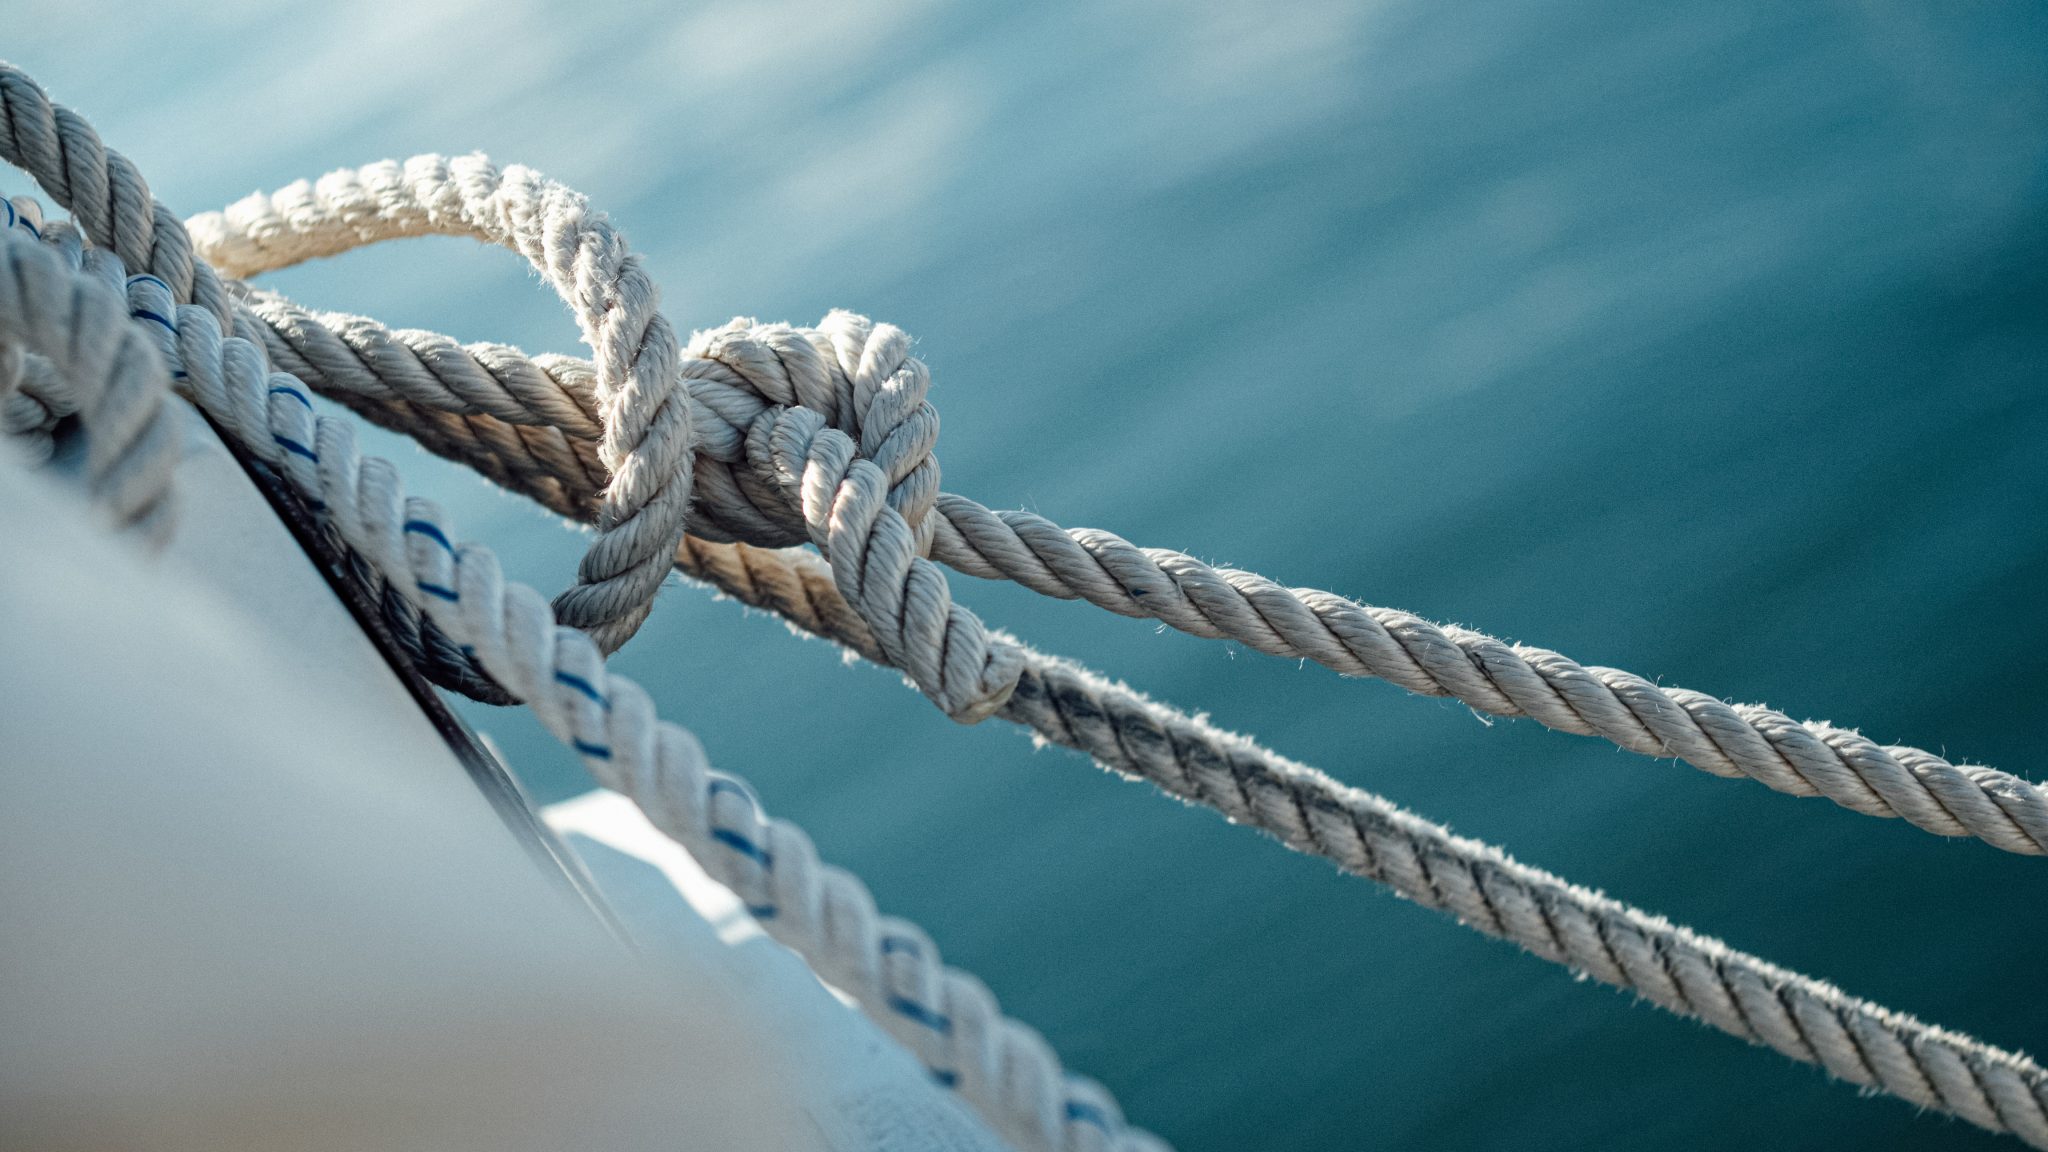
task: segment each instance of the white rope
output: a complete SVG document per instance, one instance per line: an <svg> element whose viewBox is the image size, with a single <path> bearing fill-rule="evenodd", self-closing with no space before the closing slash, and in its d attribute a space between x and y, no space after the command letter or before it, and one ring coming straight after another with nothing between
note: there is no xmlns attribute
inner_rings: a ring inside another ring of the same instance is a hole
<svg viewBox="0 0 2048 1152"><path fill-rule="evenodd" d="M554 734L577 751L600 784L629 796L741 898L769 933L807 957L821 977L846 992L948 1084L988 1111L997 1129L1026 1148L1163 1150L1157 1138L1125 1126L1112 1098L1094 1081L1067 1075L1038 1034L1002 1016L992 995L972 977L943 965L937 948L916 925L876 913L871 895L850 872L820 862L806 835L789 822L767 818L743 780L711 770L697 741L681 728L659 721L643 688L608 671L596 643L582 631L557 623L548 602L529 587L505 581L494 557L479 544L455 544L437 506L407 497L393 465L358 453L348 424L316 416L295 378L265 371L252 344L223 334L207 309L172 305L167 285L151 275L128 278L131 303L94 316L115 325L98 333L82 323L65 328L81 347L142 344L142 362L161 371L162 362L142 337L154 333L194 397L230 436L292 482L346 542L386 572L409 572L412 597L450 636L474 650L481 665L525 699ZM25 250L59 273L61 266L29 238L9 235L2 267L33 266ZM0 282L0 333L17 336L16 316L35 313ZM135 325L119 323L132 307Z"/></svg>
<svg viewBox="0 0 2048 1152"><path fill-rule="evenodd" d="M236 366L255 362L238 338L222 338L204 308L177 307L173 357L188 375L198 402L236 439L290 479L350 545L386 573L409 573L411 598L453 639L473 650L484 669L526 702L555 736L576 750L599 783L628 796L738 894L771 934L807 957L822 977L852 996L940 1077L986 1110L999 1129L1028 1148L1159 1148L1157 1140L1126 1128L1100 1085L1066 1075L1037 1034L1001 1016L991 995L970 977L943 966L929 938L909 923L877 915L867 890L848 872L820 863L806 836L792 824L766 818L744 782L710 770L698 742L681 728L658 721L644 689L606 669L602 652L585 632L558 624L546 600L526 586L504 580L494 556L479 544L457 543L436 505L406 496L395 468L379 458L359 456L348 423L315 416L305 396L281 373L264 380ZM257 395L267 385L268 401L258 408Z"/></svg>
<svg viewBox="0 0 2048 1152"><path fill-rule="evenodd" d="M972 724L999 709L1016 681L1017 655L989 634L976 614L953 602L944 573L922 555L936 528L929 512L938 496L937 414L926 399L930 376L900 329L841 312L814 330L739 321L695 336L680 370L695 415L697 495L693 523L700 534L765 546L810 540L830 562L846 600L862 614L893 664L954 719ZM551 464L559 469L549 503L573 515L588 505L588 497L571 489L590 479L586 464L548 439L523 433L590 375L562 361L520 363L515 350L493 345L465 351L443 336L389 332L366 317L305 313L275 295L247 292L242 307L272 332L288 331L294 339L271 339L279 363L295 366L314 387L333 392L341 378L361 397L420 396L419 407L461 419L429 418L431 439L458 443L481 438L475 429L491 427L508 463L493 476L518 487ZM304 205L329 203L292 187L277 195L294 210L262 213L263 198L248 199L227 215L195 217L195 228L246 267L264 268L263 256L336 251L352 237L382 235L364 224L348 230ZM231 242L238 221L262 220L263 244ZM603 406L577 403L570 427L582 431ZM296 222L308 232L305 242L289 244L278 234Z"/></svg>
<svg viewBox="0 0 2048 1152"><path fill-rule="evenodd" d="M1061 528L1027 511L996 513L960 496L941 495L935 555L963 573L1016 580L1047 595L1082 598L1121 614L1156 619L1194 635L1229 638L1274 655L1315 661L1347 675L1377 677L1422 694L1454 697L1481 711L1502 716L1528 716L1551 728L1604 738L1642 755L1676 757L1719 776L1747 776L1792 796L1824 796L1861 814L1901 818L1939 836L1974 836L2007 852L2048 854L2048 788L1984 765L1958 765L1922 748L1880 745L1856 732L1820 722L1800 722L1762 705L1732 705L1702 692L1664 687L1618 669L1584 666L1547 649L1510 644L1467 628L1440 626L1405 612L1363 605L1328 592L1284 587L1254 573L1214 568L1173 550L1139 548L1106 531Z"/></svg>
<svg viewBox="0 0 2048 1152"><path fill-rule="evenodd" d="M2048 1147L2048 1073L2028 1058L1890 1010L1519 862L1495 847L1451 832L1374 794L1347 785L1066 661L1021 647L1023 668L1018 687L999 717L1024 725L1045 741L1082 751L1110 770L1149 781L1168 793L1269 833L1297 851L1319 856L1490 935L1511 940L1534 954L1842 1078ZM677 558L679 568L748 604L775 612L797 626L879 661L881 655L819 561L807 552L704 543L691 538Z"/></svg>
<svg viewBox="0 0 2048 1152"><path fill-rule="evenodd" d="M994 1099L998 1127L1039 1147L1103 1147L1119 1126L1098 1088L1074 1089L1033 1034L998 1019L984 989L941 967L928 939L875 917L856 881L819 864L800 832L764 818L744 786L710 771L687 733L656 721L644 690L605 671L601 651L585 633L559 625L537 592L505 582L488 550L455 545L432 504L407 499L390 464L357 456L348 425L315 416L293 377L267 374L260 348L222 333L212 307L176 308L173 334L159 331L197 400L226 430L310 497L352 546L401 588L585 758L595 776L639 801L656 823L691 847L781 934L874 1011L935 1068L952 1072L970 1100ZM1013 688L999 704L1003 716L1185 798L1208 805L1530 950L1849 1079L2048 1148L2048 1075L2029 1059L1881 1008L1549 875L1072 666L996 636L989 648L1013 653ZM726 588L879 659L896 663L905 634L842 569L862 548L916 551L917 534L896 504L916 507L917 493L890 499L910 473L888 447L826 425L832 415L762 393L771 402L746 425L744 473L770 500L748 499L769 525L797 518L828 559L685 539L676 559ZM132 279L138 312L168 312L172 292L205 300L211 272L187 260L184 279ZM922 388L881 384L863 404L898 414L894 429L922 402ZM146 249L177 271L182 246L160 234ZM164 216L137 180L128 218ZM12 103L26 78L0 69L0 92ZM878 383L901 377L905 365L879 353ZM742 325L748 347L790 339ZM833 504L860 504L850 528L835 521ZM1117 1146L1157 1146L1150 1137L1124 1132ZM102 153L103 168L133 173L117 155ZM746 378L730 351L714 360ZM110 214L82 212L88 231Z"/></svg>
<svg viewBox="0 0 2048 1152"><path fill-rule="evenodd" d="M1104 764L1273 833L1294 848L1319 855L1543 956L1847 1079L2048 1147L2048 1076L2032 1061L1869 1003L1522 864L1405 811L1078 669L1019 646L1025 663L1018 688L1003 711L1055 742L1087 751ZM804 553L692 542L684 546L696 572L811 629L883 657L860 615L845 604L830 570ZM608 773L618 736L596 736L597 705L575 682L592 683L590 667L573 661L569 693L530 672L545 661L494 662L495 645L477 645L480 660L516 693L540 706L552 695L556 716L541 715L585 755L598 779L637 798L663 828L677 834L670 786L621 783ZM776 895L783 858L773 849L752 853L744 830L727 839L720 876L776 929L833 915L781 921L789 897ZM448 568L470 565L469 551L430 546L416 529L405 561L427 592L422 604L456 637L479 634L443 617ZM959 1061L931 1053L931 1019L960 1020L954 985L943 981L934 997L885 1002L902 1017L894 1031L940 1071ZM815 955L800 939L784 936L835 983L844 980L839 958ZM474 591L458 579L456 604L494 603L490 580ZM908 934L882 948L886 955L926 954L928 943ZM543 617L535 595L523 633L538 635ZM434 524L430 506L413 500L405 514ZM801 851L791 865L801 876L815 867ZM338 486L329 483L319 491L332 504ZM736 562L743 576L718 565Z"/></svg>
<svg viewBox="0 0 2048 1152"><path fill-rule="evenodd" d="M1956 764L1923 748L1881 745L1852 730L1651 682L1621 670L1581 665L1564 656L1311 589L1290 589L1249 572L1213 568L1181 553L1139 547L1099 529L1063 529L1032 512L994 512L962 496L920 490L899 499L932 537L931 556L969 575L1012 579L1046 595L1085 599L1123 615L1153 618L1198 636L1230 638L1275 655L1316 661L1347 675L1376 676L1422 694L1455 697L1488 714L1530 717L1559 730L1601 736L1642 755L1677 757L1720 776L1748 776L1793 796L1824 796L1859 813L1899 818L1941 836L1973 836L2008 852L2048 853L2048 788L1991 767ZM309 368L308 383L390 427L409 432L433 422L422 442L572 516L585 503L589 480L577 448L589 435L574 423L555 425L556 440L537 435L542 405L582 386L588 366L556 356L541 364L498 345L466 355L443 336L390 332L368 318L307 310L273 293L250 294L274 355ZM871 327L863 318L837 312L816 330L738 322L695 339L683 367L699 426L697 537L772 546L797 542L782 466L751 439L764 416L773 428L795 404L833 419L839 409L795 390L808 367L790 351L835 345L837 331ZM936 489L937 467L921 429L887 465ZM451 379L462 379L493 404L434 407L461 420L423 420L416 410L447 401ZM913 359L900 368L925 383L924 367ZM437 354L432 374L422 367L428 346Z"/></svg>
<svg viewBox="0 0 2048 1152"><path fill-rule="evenodd" d="M316 415L298 379L270 371L260 346L224 332L211 308L175 304L170 283L146 273L126 279L130 300L64 329L82 347L143 348L134 359L159 371L167 359L190 395L227 435L290 482L353 549L383 573L410 575L399 587L496 679L516 691L556 737L576 750L598 782L629 797L739 896L771 935L794 949L985 1115L1000 1134L1022 1148L1084 1152L1166 1152L1158 1137L1126 1125L1112 1097L1099 1083L1066 1073L1041 1035L1001 1014L994 996L973 977L944 965L935 944L912 923L878 915L869 891L849 872L820 862L807 836L787 821L768 819L743 780L711 770L694 736L658 718L643 688L609 672L595 638L556 619L555 610L533 589L504 579L493 555L480 545L455 542L436 505L407 497L393 465L358 453L349 424ZM34 316L41 297L7 295L0 284L0 310L14 321L0 336L37 335L18 315ZM32 251L23 266L55 260L32 240L10 233L5 252ZM0 64L0 89L12 97L25 77ZM119 278L119 258L103 252L98 265ZM129 440L130 456L155 458ZM135 409L152 411L130 392Z"/></svg>
<svg viewBox="0 0 2048 1152"><path fill-rule="evenodd" d="M1847 1079L1997 1128L2048 1141L2041 1069L2017 1056L1941 1031L1514 862L1497 852L1076 668L1013 644L1020 662L1020 684L998 715L1030 726L1041 738L1085 751L1105 766L1146 779L1531 951ZM678 552L678 568L882 663L896 663L845 595L836 568L806 558L807 554L714 543L692 535ZM699 455L699 522L765 533L789 519L779 503L785 482L762 483L756 472L716 482L706 461L726 463L734 449L708 445ZM251 294L279 353L335 360L325 341L381 348L389 337L373 321L302 310L275 294ZM724 427L742 459L759 426L745 423L775 409L764 396L747 403L712 368L686 361L701 430ZM394 380L314 379L326 390L395 429L419 431ZM546 465L512 440L503 455L450 428L422 440L457 458L482 462L517 488L517 476L546 474ZM494 371L479 359L464 370L503 389L496 401L511 408L522 383L545 378L545 389L574 391L583 375L559 357L531 371L505 368L506 349L493 348ZM773 358L731 351L731 333L769 333L786 350L801 331L738 324L692 341L692 353L715 347L748 364L782 364L787 352ZM573 508L574 479L556 475L555 498ZM747 510L706 506L714 497L742 492Z"/></svg>
<svg viewBox="0 0 2048 1152"><path fill-rule="evenodd" d="M2042 1144L2048 1140L2048 1079L2032 1061L1883 1008L1527 866L1397 807L1056 659L1006 641L1019 654L1019 684L998 715L1029 726L1044 739L1086 752L1102 764L1271 833L1292 847L1324 858L1544 957L1851 1081ZM691 535L677 554L678 568L884 664L894 662L842 589L836 569L802 552L713 543ZM255 303L280 343L311 355L320 345L276 336L299 331L312 315L273 295ZM369 387L336 391L401 430L407 421ZM705 410L746 411L737 399L692 385L703 430L720 426ZM551 388L574 390L580 376L558 359L544 373ZM701 468L722 450L700 452L699 498L739 487L707 483ZM374 322L356 320L346 326L352 340L377 341ZM781 524L785 514L771 511L759 523ZM783 488L753 485L754 499ZM692 350L712 344L700 335Z"/></svg>
<svg viewBox="0 0 2048 1152"><path fill-rule="evenodd" d="M118 524L134 527L160 541L171 529L171 480L180 447L177 423L164 402L171 381L162 359L144 336L125 321L130 309L119 288L119 262L101 251L85 252L54 237L46 244L35 222L6 203L4 229L0 229L0 397L9 396L30 378L42 394L63 397L54 409L37 402L51 416L76 413L85 431L85 469L90 489Z"/></svg>
<svg viewBox="0 0 2048 1152"><path fill-rule="evenodd" d="M331 173L315 184L300 182L269 196L256 195L188 224L208 260L238 277L251 267L278 268L388 239L427 235L461 235L506 247L523 254L570 307L595 356L591 376L596 410L603 415L597 451L609 477L597 509L598 535L579 569L579 583L555 602L560 620L589 630L607 653L628 639L648 614L681 534L689 503L690 406L676 402L678 342L658 308L659 291L617 230L579 194L520 165L499 170L483 157L424 155L402 164L387 162Z"/></svg>

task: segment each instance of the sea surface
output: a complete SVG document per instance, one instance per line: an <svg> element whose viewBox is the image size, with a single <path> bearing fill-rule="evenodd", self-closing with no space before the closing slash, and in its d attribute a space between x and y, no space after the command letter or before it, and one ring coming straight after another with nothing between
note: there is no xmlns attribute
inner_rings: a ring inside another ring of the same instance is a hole
<svg viewBox="0 0 2048 1152"><path fill-rule="evenodd" d="M948 489L1632 671L2043 779L2048 689L2048 10L2036 4L1535 1L958 5L905 1L602 5L525 0L25 5L7 0L8 55L94 121L181 213L381 157L476 150L537 167L588 193L645 255L682 330L746 315L808 323L841 306L904 326L933 371ZM2018 1145L1856 1090L1565 972L996 723L959 727L889 675L679 583L615 664L898 912L1183 1152L1253 1149L2015 1149ZM2011 1047L2048 1050L2048 865L1570 736L962 576L953 591L988 620L1547 868L1884 1003ZM271 278L306 303L538 350L576 350L564 308L509 253L438 239L385 246ZM547 591L567 584L586 536L381 433L369 439L521 577ZM465 706L544 802L588 788L579 767L523 715Z"/></svg>

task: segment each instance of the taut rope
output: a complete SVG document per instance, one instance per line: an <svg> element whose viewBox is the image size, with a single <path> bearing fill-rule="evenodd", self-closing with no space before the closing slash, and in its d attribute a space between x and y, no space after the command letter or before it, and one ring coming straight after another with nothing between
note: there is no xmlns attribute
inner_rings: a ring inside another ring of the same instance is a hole
<svg viewBox="0 0 2048 1152"><path fill-rule="evenodd" d="M299 492L369 570L466 654L477 678L525 702L605 785L629 796L744 900L765 927L851 996L1023 1147L1161 1149L1157 1138L1126 1126L1101 1086L1066 1074L1038 1034L1002 1016L984 986L949 967L916 927L881 916L853 876L821 862L800 829L765 816L745 783L712 770L689 733L657 718L644 689L605 668L604 654L637 627L669 565L904 673L949 714L969 722L994 714L1390 888L1530 951L1844 1078L2048 1148L2048 1074L2030 1059L1875 1005L1563 880L997 632L955 603L929 554L954 567L1368 675L1696 764L2022 852L2044 851L2043 790L2018 778L1719 701L1425 622L1015 513L998 514L940 491L928 375L898 330L837 312L814 330L737 321L676 349L641 266L578 196L526 170L431 157L339 174L193 221L205 250L240 275L394 235L470 234L521 250L575 309L597 360L538 357L318 312L222 280L128 162L18 70L0 64L1 151L71 212L86 240L13 204L0 295L8 426L37 434L71 411L82 415L96 487L122 520L163 523L162 394L170 382ZM357 453L348 423L314 414L307 385L558 510L601 526L577 587L555 604L503 576L488 549L459 540L432 503L407 496L392 465ZM127 319L113 294L126 267Z"/></svg>

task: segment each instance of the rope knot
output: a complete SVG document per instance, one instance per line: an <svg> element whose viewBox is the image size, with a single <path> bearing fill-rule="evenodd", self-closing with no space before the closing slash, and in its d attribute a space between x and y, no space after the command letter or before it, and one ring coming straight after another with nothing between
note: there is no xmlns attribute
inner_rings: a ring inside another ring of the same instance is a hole
<svg viewBox="0 0 2048 1152"><path fill-rule="evenodd" d="M762 546L789 546L809 538L793 478L779 469L768 446L770 432L789 409L805 409L850 439L857 458L871 462L886 477L886 502L911 528L918 556L928 555L936 523L929 515L940 491L940 468L933 453L939 430L939 416L927 399L931 374L922 362L909 354L910 338L901 329L844 311L833 311L817 328L804 329L741 318L692 336L682 373L693 403L699 452L699 491L692 531L701 536Z"/></svg>
<svg viewBox="0 0 2048 1152"><path fill-rule="evenodd" d="M814 330L742 319L693 335L681 372L692 401L698 452L693 534L769 548L812 542L828 559L838 591L865 619L887 658L953 718L970 724L991 715L1008 700L1022 667L1014 645L989 635L975 614L953 604L942 572L927 560L938 519L931 514L939 494L940 468L932 452L940 428L937 413L927 399L931 378L901 329L837 310Z"/></svg>

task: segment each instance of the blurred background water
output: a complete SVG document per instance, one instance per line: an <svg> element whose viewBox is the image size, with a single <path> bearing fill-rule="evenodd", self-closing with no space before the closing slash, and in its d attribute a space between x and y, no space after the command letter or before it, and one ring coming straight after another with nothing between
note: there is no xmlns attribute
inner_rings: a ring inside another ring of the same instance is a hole
<svg viewBox="0 0 2048 1152"><path fill-rule="evenodd" d="M2038 777L2048 678L2048 13L2035 4L1480 2L965 5L922 1L590 5L521 0L28 6L7 0L12 57L94 121L181 213L381 157L478 149L535 166L590 194L647 256L681 329L745 314L808 323L839 305L905 326L934 372L948 488L1608 664ZM924 923L948 954L1180 1149L2011 1148L1620 997L995 724L956 727L888 675L680 586L617 663L896 912ZM953 585L984 617L1544 866L1886 1003L2018 1048L2048 1045L2042 864L1512 722L978 581ZM275 276L304 302L538 350L573 350L574 327L512 254L419 240ZM462 526L543 590L567 583L584 538L537 511L389 437L370 437ZM577 766L523 716L467 707L544 801L588 787Z"/></svg>

